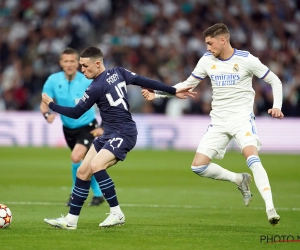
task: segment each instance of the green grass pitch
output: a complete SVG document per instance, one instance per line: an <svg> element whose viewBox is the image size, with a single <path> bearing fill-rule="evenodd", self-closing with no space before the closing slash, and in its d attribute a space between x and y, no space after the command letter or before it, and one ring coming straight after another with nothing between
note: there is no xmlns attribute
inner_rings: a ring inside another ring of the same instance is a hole
<svg viewBox="0 0 300 250"><path fill-rule="evenodd" d="M281 219L280 225L274 227L268 224L263 201L253 181L251 185L253 199L249 207L244 206L242 197L235 184L198 177L189 169L195 152L187 151L132 150L124 162L119 163L108 171L115 183L120 204L126 216L126 225L104 229L99 228L99 223L106 218L109 208L107 203L98 207L88 207L87 203L91 200L91 194L82 210L77 230L71 231L52 228L42 221L45 217L52 218L67 214L68 210L64 205L70 192L71 179L70 174L69 150L65 148L13 148L0 147L0 202L9 206L13 214L12 224L6 229L0 229L0 250L18 249L59 250L81 249L92 250L97 249L115 250L129 249L148 250L229 249L300 249L300 242L289 242L268 244L260 238L264 236L270 237L286 235L293 236L297 241L300 236L300 155L261 154L260 158L268 173L272 188L274 202ZM227 169L238 172L252 172L247 168L244 158L237 152L228 152L222 161L215 161Z"/></svg>

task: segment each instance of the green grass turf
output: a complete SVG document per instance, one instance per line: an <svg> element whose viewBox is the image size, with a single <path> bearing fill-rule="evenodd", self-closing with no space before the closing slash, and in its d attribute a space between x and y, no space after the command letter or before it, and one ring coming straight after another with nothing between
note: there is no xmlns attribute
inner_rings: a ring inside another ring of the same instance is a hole
<svg viewBox="0 0 300 250"><path fill-rule="evenodd" d="M1 147L0 152L0 202L9 206L13 214L13 221L9 228L0 230L0 250L17 249L59 250L82 249L143 249L147 250L186 249L300 249L300 242L267 244L260 241L262 235L290 235L296 238L300 235L300 173L299 169L300 155L261 154L260 156L270 178L275 206L282 219L278 226L272 227L267 220L263 201L254 183L251 184L253 200L248 208L244 207L242 196L234 184L199 177L191 172L190 167L195 152L183 151L132 151L124 162L119 163L108 171L115 183L117 192L122 209L126 216L126 225L102 230L97 225L105 219L109 210L107 203L99 207L89 207L85 204L82 211L77 230L71 231L52 228L43 222L44 217L53 218L69 212L64 204L68 197L71 183L69 155L69 150L65 148L9 148ZM228 152L223 160L215 162L230 170L238 172L250 172L242 156L238 153Z"/></svg>

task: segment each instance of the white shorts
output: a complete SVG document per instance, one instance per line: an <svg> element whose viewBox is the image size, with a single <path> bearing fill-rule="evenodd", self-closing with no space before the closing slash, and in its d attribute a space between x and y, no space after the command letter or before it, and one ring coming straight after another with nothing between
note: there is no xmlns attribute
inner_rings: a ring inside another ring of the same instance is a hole
<svg viewBox="0 0 300 250"><path fill-rule="evenodd" d="M201 139L196 152L206 155L211 159L215 158L217 159L221 159L224 157L228 143L234 138L241 150L246 146L253 145L259 150L262 145L257 134L257 131L255 122L255 118L253 115L242 119L231 121L222 121L214 123L209 125L206 133Z"/></svg>

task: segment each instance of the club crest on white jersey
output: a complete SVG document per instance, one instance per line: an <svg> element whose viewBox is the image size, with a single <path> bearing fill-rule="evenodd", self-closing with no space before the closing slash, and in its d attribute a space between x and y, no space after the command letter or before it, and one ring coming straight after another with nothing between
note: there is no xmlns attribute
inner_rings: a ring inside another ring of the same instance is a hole
<svg viewBox="0 0 300 250"><path fill-rule="evenodd" d="M234 64L233 70L234 72L238 72L239 71L239 67L238 64Z"/></svg>

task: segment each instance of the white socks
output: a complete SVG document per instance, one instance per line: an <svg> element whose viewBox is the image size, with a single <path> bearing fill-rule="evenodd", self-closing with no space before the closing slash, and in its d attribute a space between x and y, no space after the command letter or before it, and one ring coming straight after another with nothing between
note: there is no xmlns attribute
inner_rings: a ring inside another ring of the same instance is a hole
<svg viewBox="0 0 300 250"><path fill-rule="evenodd" d="M123 212L121 210L119 204L118 206L112 207L110 207L110 212L113 214L123 214Z"/></svg>
<svg viewBox="0 0 300 250"><path fill-rule="evenodd" d="M259 157L254 155L252 155L247 158L247 164L251 171L252 171L255 183L261 195L265 202L267 211L273 208L274 208L271 189L269 182L269 180L266 172L260 161Z"/></svg>
<svg viewBox="0 0 300 250"><path fill-rule="evenodd" d="M200 176L206 177L214 179L219 180L229 181L237 184L238 185L242 180L242 175L240 174L235 173L223 168L220 166L214 163L209 163L208 165L194 166L191 167L193 172Z"/></svg>
<svg viewBox="0 0 300 250"><path fill-rule="evenodd" d="M77 215L75 215L68 213L65 218L68 223L72 225L77 225L79 216ZM118 206L112 207L110 208L110 212L114 214L123 214L123 212L121 210L119 204Z"/></svg>
<svg viewBox="0 0 300 250"><path fill-rule="evenodd" d="M72 225L77 225L78 220L79 216L77 215L75 215L68 213L66 217L65 217L68 223L70 223Z"/></svg>
<svg viewBox="0 0 300 250"><path fill-rule="evenodd" d="M252 172L256 186L265 202L267 211L275 207L274 206L271 189L268 177L266 172L260 161L259 156L252 155L247 158L247 164L249 168ZM208 165L194 166L191 167L193 172L200 176L214 179L219 180L229 181L237 184L238 185L242 182L242 175L229 171L214 163L209 163Z"/></svg>

